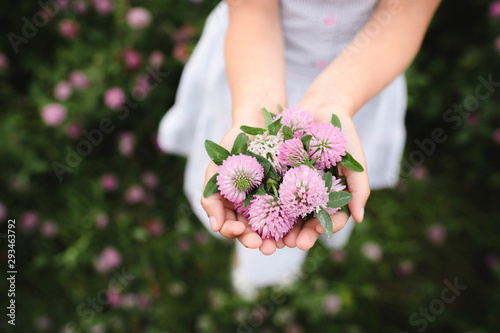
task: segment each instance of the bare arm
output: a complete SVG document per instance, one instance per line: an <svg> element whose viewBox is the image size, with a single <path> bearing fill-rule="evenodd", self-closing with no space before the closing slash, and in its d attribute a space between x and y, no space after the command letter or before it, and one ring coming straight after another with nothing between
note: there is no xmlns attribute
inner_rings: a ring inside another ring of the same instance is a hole
<svg viewBox="0 0 500 333"><path fill-rule="evenodd" d="M227 74L232 94L233 104L233 122L237 124L244 122L248 123L248 118L256 119L262 117L261 107L265 106L271 111L276 113L279 104L286 105L285 71L283 38L279 14L279 0L227 0L230 11L230 22L227 34L225 54Z"/></svg>
<svg viewBox="0 0 500 333"><path fill-rule="evenodd" d="M260 109L264 106L273 112L278 112L278 104L287 105L286 94L283 40L279 15L279 0L227 0L230 13L230 24L227 32L225 53L227 74L232 95L233 121L233 128L222 138L221 145L230 150L236 136L240 133L239 126L246 125L264 127L263 113ZM212 229L227 238L238 238L243 245L250 248L259 248L264 254L272 254L276 249L277 243L272 239L262 239L248 224L248 220L235 212L232 204L218 193L206 198L202 198L201 203L210 219ZM217 171L217 167L212 161L206 171L205 184ZM277 246L285 246L283 242Z"/></svg>
<svg viewBox="0 0 500 333"><path fill-rule="evenodd" d="M381 0L378 5L372 18L340 55L330 64L314 82L304 97L304 101L308 101L316 107L338 108L343 110L351 117L367 102L382 90L407 68L419 50L428 25L441 0Z"/></svg>
<svg viewBox="0 0 500 333"><path fill-rule="evenodd" d="M316 121L329 122L332 113L337 114L342 122L342 130L347 140L347 149L363 166L366 171L359 173L343 168L339 168L346 178L349 191L354 195L349 204L350 211L355 221L362 222L364 215L364 208L370 194L366 160L352 118L360 108L404 71L414 58L420 47L428 25L441 0L381 0L378 5L371 19L346 48L317 78L306 93L301 104L313 113ZM314 219L304 224L300 232L291 233L285 237L286 246L297 246L304 250L310 249L323 230L318 221ZM346 213L338 212L332 216L335 232L341 230L349 219Z"/></svg>

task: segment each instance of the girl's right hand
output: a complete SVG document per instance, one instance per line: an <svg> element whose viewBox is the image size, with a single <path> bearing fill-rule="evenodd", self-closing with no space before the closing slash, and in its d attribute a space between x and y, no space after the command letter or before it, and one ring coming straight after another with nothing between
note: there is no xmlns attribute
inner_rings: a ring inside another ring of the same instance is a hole
<svg viewBox="0 0 500 333"><path fill-rule="evenodd" d="M224 198L219 192L206 198L202 197L201 201L201 205L208 215L211 227L214 232L218 232L223 236L231 239L238 238L243 245L251 249L259 248L262 244L262 239L248 224L248 220L241 215L236 213L231 202ZM223 138L219 144L230 151L233 143L240 131L239 127L233 127ZM205 187L208 180L217 172L218 167L215 163L211 161L206 171L205 182Z"/></svg>
<svg viewBox="0 0 500 333"><path fill-rule="evenodd" d="M216 193L207 198L201 197L201 205L206 212L209 218L211 227L214 232L219 232L222 236L232 239L237 238L245 247L254 249L259 248L263 254L269 255L275 252L277 248L282 248L286 245L282 239L277 243L274 239L268 238L263 240L256 231L252 230L248 223L248 219L241 215L236 213L232 203L223 197L220 193ZM253 117L248 116L249 112L244 112L247 114L240 121L235 120L232 127L221 140L220 145L230 151L235 140L238 134L241 133L240 126L245 125L256 127L264 127L263 115L261 118L259 110L259 116ZM218 170L218 166L211 161L206 171L205 181L205 185Z"/></svg>

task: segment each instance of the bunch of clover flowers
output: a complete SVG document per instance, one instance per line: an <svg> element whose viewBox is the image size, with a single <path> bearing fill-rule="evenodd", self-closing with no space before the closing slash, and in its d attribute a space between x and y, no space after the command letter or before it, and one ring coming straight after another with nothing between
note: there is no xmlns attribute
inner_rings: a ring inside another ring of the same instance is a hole
<svg viewBox="0 0 500 333"><path fill-rule="evenodd" d="M340 210L347 210L347 205L353 196L345 190L344 179L338 178L338 164L342 164L345 168L359 172L363 171L362 167L346 150L347 142L341 130L341 123L334 114L330 123L317 123L308 111L298 105L284 110L277 116L264 109L265 128L241 126L242 133L237 136L230 152L214 142L207 140L205 146L208 154L219 167L218 171L207 183L204 192L205 197L218 193L232 203L236 212L246 217L250 226L263 238L273 238L277 241L285 236L299 220L305 220L315 217L319 220L328 238L332 237L333 229L331 215Z"/></svg>

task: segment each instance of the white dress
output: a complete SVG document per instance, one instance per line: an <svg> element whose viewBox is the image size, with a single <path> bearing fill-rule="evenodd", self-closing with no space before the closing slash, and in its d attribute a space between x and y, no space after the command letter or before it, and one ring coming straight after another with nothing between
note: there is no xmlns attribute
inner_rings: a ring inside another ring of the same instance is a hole
<svg viewBox="0 0 500 333"><path fill-rule="evenodd" d="M207 216L200 204L206 168L210 160L204 148L206 138L218 143L231 126L231 95L225 71L224 49L225 37L229 19L228 5L222 1L207 18L202 36L184 69L174 104L161 121L158 138L159 145L165 152L187 156L184 190L197 216L213 235L222 237L210 229ZM377 4L377 0L282 0L280 12L285 42L286 80L288 105L292 106L299 103L304 94L319 73L344 49L370 18ZM371 189L393 187L397 182L406 133L404 123L407 95L405 78L402 74L359 110L353 119L366 155ZM298 270L305 258L306 252L296 249L283 248L266 257L257 250L249 250L237 242L238 269L256 286L272 285L279 282L291 270ZM354 223L351 218L347 225L330 240L322 238L330 248L342 248L350 236Z"/></svg>

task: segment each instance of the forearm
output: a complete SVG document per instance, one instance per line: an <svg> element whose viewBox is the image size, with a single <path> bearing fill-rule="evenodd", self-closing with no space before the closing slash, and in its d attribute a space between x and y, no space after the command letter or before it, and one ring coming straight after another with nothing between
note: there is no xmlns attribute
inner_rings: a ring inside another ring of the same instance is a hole
<svg viewBox="0 0 500 333"><path fill-rule="evenodd" d="M226 38L225 56L227 73L232 95L233 115L233 123L241 122L240 119L256 118L261 117L260 107L267 107L271 112L276 112L279 104L286 105L286 96L284 54L284 45L279 14L279 0L227 0L230 10L230 22Z"/></svg>
<svg viewBox="0 0 500 333"><path fill-rule="evenodd" d="M304 104L312 108L324 108L346 113L350 116L354 115L362 106L383 89L407 68L419 50L428 25L440 1L436 0L381 0L372 18L340 55L324 70L311 86L304 98Z"/></svg>

